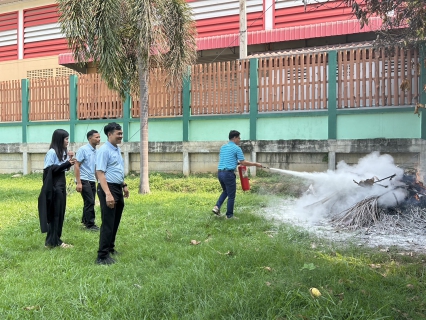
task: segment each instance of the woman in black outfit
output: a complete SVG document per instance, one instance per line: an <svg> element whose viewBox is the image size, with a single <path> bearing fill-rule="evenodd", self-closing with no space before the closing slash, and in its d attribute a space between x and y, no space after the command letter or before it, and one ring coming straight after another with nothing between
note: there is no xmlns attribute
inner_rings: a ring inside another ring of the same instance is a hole
<svg viewBox="0 0 426 320"><path fill-rule="evenodd" d="M45 244L46 248L53 248L59 246L63 248L70 248L72 245L64 243L61 238L66 206L66 182L65 173L75 162L74 156L72 150L67 153L67 149L69 136L68 132L62 129L58 129L53 132L50 148L45 157L44 163L43 180L43 186L39 198L39 208L40 224L42 232L47 232Z"/></svg>

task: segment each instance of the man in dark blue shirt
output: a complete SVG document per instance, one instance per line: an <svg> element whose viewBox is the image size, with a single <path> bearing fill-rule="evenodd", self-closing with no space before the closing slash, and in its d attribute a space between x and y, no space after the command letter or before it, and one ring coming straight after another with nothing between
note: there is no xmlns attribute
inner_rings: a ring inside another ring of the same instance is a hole
<svg viewBox="0 0 426 320"><path fill-rule="evenodd" d="M227 219L234 218L234 205L236 193L236 176L234 172L237 166L239 165L262 167L261 163L246 161L244 155L240 147L238 146L240 142L240 132L232 129L229 134L229 142L221 147L219 156L218 173L218 179L223 190L215 206L211 211L220 217L220 209L226 198L228 198L226 216Z"/></svg>

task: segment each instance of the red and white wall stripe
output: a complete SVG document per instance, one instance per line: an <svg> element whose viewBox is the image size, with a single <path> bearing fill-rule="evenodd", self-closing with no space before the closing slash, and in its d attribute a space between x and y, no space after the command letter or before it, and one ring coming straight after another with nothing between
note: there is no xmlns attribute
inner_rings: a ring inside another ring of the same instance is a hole
<svg viewBox="0 0 426 320"><path fill-rule="evenodd" d="M368 32L377 29L380 23L378 18L368 27L361 29L358 22L351 12L350 8L342 6L339 1L315 0L246 0L247 9L248 45L285 41ZM198 49L203 50L221 48L238 45L239 25L239 0L186 0L193 10L196 21L198 36Z"/></svg>
<svg viewBox="0 0 426 320"><path fill-rule="evenodd" d="M61 32L58 20L59 15L55 4L45 6L20 10L8 13L0 14L0 61L39 57L57 55L68 51L66 40Z"/></svg>
<svg viewBox="0 0 426 320"><path fill-rule="evenodd" d="M193 1L189 3L192 9L193 14L196 21L197 31L199 37L215 36L239 32L239 0L223 0L219 1L215 0L203 0L199 1ZM264 29L264 23L262 15L263 9L263 0L247 0L247 23L249 31L262 30Z"/></svg>
<svg viewBox="0 0 426 320"><path fill-rule="evenodd" d="M23 15L24 36L23 55L24 58L31 58L43 56L54 55L68 51L67 43L66 40L61 32L58 20L59 15L57 9L57 5L51 5L24 10Z"/></svg>
<svg viewBox="0 0 426 320"><path fill-rule="evenodd" d="M18 11L4 14L0 14L0 61L11 60L18 59Z"/></svg>
<svg viewBox="0 0 426 320"><path fill-rule="evenodd" d="M358 21L353 16L350 9L325 0L246 0L247 10L248 44L257 44L349 34L372 31L379 26L380 20L374 24L370 24L368 28L360 29ZM67 44L58 24L58 15L56 3L44 6L24 9L11 12L0 13L0 61L57 55L68 51ZM239 0L187 0L193 12L198 32L198 50L222 48L230 46L238 46L239 24Z"/></svg>
<svg viewBox="0 0 426 320"><path fill-rule="evenodd" d="M355 19L349 7L345 7L341 5L341 2L322 0L277 0L274 13L274 28L282 28L306 25L318 24L318 23L339 21Z"/></svg>

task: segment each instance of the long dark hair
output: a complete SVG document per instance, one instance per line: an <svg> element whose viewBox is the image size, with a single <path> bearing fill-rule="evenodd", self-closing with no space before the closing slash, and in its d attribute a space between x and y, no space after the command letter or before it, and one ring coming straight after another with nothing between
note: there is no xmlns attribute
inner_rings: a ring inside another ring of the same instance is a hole
<svg viewBox="0 0 426 320"><path fill-rule="evenodd" d="M61 129L56 129L53 133L51 143L49 149L54 149L57 156L60 161L62 161L66 159L67 155L67 148L64 148L64 139L68 137L69 133L65 130Z"/></svg>

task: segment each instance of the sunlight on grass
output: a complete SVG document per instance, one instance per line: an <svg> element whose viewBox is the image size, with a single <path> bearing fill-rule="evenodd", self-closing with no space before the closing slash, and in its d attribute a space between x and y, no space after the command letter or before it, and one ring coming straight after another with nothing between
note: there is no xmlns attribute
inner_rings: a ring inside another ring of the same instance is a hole
<svg viewBox="0 0 426 320"><path fill-rule="evenodd" d="M278 192L280 196L294 195L295 186L285 186L295 181L279 181L282 187L276 189L277 177L256 177L252 183L263 188L244 193L237 191L236 212L240 219L232 221L216 217L211 210L220 192L219 184L213 174L187 177L155 173L150 176L152 194L137 195L138 177L127 177L130 190L116 242L119 253L113 266L99 266L94 264L100 234L86 231L81 227L82 200L80 194L72 191L68 197L63 239L75 246L67 250L58 248L51 250L44 249L44 234L40 233L37 209L37 199L41 186L41 174L15 178L8 175L0 175L0 187L3 215L0 224L0 288L0 319L405 319L425 319L426 303L422 297L425 289L425 256L402 257L391 252L385 253L351 247L337 248L325 239L317 239L306 231L270 222L255 214L269 202L269 196ZM322 295L316 299L308 292L311 287L318 288ZM315 249L311 247L312 240L324 244ZM100 224L100 208L96 205L97 223ZM282 190L292 190L289 195Z"/></svg>

